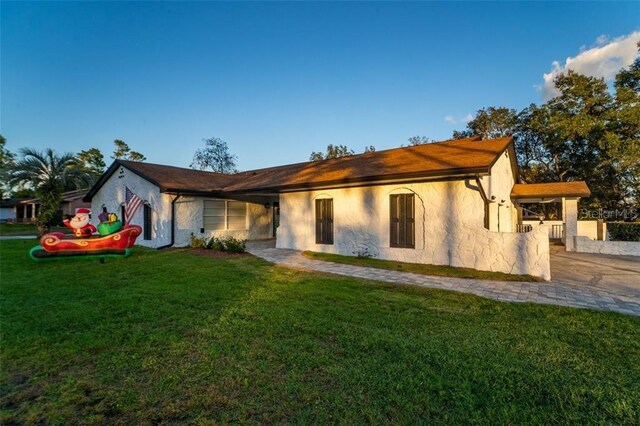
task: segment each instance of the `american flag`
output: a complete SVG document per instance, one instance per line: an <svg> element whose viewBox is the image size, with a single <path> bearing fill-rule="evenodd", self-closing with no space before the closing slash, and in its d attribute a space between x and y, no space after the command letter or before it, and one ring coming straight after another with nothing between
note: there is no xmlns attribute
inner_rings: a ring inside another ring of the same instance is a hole
<svg viewBox="0 0 640 426"><path fill-rule="evenodd" d="M143 200L135 194L126 186L125 201L125 212L124 223L128 225L139 207L143 204Z"/></svg>

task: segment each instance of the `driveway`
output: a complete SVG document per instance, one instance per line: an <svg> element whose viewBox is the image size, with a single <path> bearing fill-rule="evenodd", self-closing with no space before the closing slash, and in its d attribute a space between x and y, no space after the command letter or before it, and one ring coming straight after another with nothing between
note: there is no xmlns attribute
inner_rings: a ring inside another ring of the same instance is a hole
<svg viewBox="0 0 640 426"><path fill-rule="evenodd" d="M640 258L629 257L625 258L554 251L551 256L552 282L513 282L429 276L411 273L334 263L306 258L298 251L273 248L275 242L271 241L249 242L247 248L249 252L268 261L287 267L342 275L366 279L462 292L501 301L516 302L529 302L610 311L640 316Z"/></svg>
<svg viewBox="0 0 640 426"><path fill-rule="evenodd" d="M631 296L640 301L640 257L632 256L619 256L570 252L564 251L564 247L560 248L552 247L551 258L551 264L552 282L598 289L623 296Z"/></svg>

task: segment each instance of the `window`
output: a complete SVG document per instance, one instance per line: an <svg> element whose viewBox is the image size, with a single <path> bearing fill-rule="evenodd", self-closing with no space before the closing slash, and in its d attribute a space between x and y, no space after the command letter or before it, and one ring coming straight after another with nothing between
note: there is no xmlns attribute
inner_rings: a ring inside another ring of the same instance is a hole
<svg viewBox="0 0 640 426"><path fill-rule="evenodd" d="M315 204L316 214L316 244L333 244L333 199L317 199Z"/></svg>
<svg viewBox="0 0 640 426"><path fill-rule="evenodd" d="M152 219L151 221L152 214L152 210L149 204L144 204L143 209L143 221L144 229L143 236L144 240L152 240Z"/></svg>
<svg viewBox="0 0 640 426"><path fill-rule="evenodd" d="M402 248L415 248L415 221L414 194L396 194L390 196L390 246Z"/></svg>
<svg viewBox="0 0 640 426"><path fill-rule="evenodd" d="M205 231L236 230L246 230L246 202L219 200L204 200L204 210L203 215Z"/></svg>

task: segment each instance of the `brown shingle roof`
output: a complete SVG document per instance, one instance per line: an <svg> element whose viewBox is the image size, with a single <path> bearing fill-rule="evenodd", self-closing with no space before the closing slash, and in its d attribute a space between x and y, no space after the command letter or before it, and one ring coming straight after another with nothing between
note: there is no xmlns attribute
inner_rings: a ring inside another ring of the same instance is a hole
<svg viewBox="0 0 640 426"><path fill-rule="evenodd" d="M83 199L86 195L89 189L85 188L81 188L83 189L78 189L69 191L62 193L61 202L70 202L79 199ZM22 204L40 203L40 198L31 198L29 199L23 199L19 200L19 203Z"/></svg>
<svg viewBox="0 0 640 426"><path fill-rule="evenodd" d="M309 162L244 172L236 175L239 179L225 187L225 191L233 192L306 188L318 186L358 182L365 182L407 178L436 176L441 177L452 176L458 174L488 172L492 164L511 142L513 138L502 138L484 141L472 138L392 149L315 162Z"/></svg>
<svg viewBox="0 0 640 426"><path fill-rule="evenodd" d="M515 184L510 195L514 198L542 198L565 197L587 197L591 195L591 193L585 181L573 181L569 182L538 183L534 184Z"/></svg>
<svg viewBox="0 0 640 426"><path fill-rule="evenodd" d="M156 164L130 161L118 160L119 163L135 173L157 185L164 192L179 192L183 191L196 192L213 192L222 191L225 186L229 184L235 179L235 175L231 175L162 165Z"/></svg>
<svg viewBox="0 0 640 426"><path fill-rule="evenodd" d="M230 175L195 170L155 164L116 160L84 198L88 202L118 167L123 166L158 186L162 192L203 193L216 193L227 192L234 193L289 190L334 185L414 178L441 177L487 173L500 154L512 143L512 137L481 141L477 138L469 138L386 150L315 162L308 162L248 171Z"/></svg>

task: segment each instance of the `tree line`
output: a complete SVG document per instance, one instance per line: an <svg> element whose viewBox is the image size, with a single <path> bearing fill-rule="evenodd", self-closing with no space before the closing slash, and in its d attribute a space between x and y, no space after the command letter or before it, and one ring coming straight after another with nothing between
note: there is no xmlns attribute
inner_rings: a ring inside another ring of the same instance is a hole
<svg viewBox="0 0 640 426"><path fill-rule="evenodd" d="M532 104L519 111L505 107L491 107L480 109L464 130L453 133L453 139L475 135L485 138L512 136L515 143L521 181L526 183L585 180L592 191L592 197L582 202L585 207L606 209L637 208L640 194L640 58L627 69L623 69L616 75L611 92L604 80L579 74L572 71L557 76L554 83L560 94L542 105Z"/></svg>
<svg viewBox="0 0 640 426"><path fill-rule="evenodd" d="M106 166L104 156L98 148L83 150L75 154L69 153L58 154L53 150L38 151L32 148L23 148L18 150L17 154L10 151L6 148L6 139L0 134L0 174L2 182L0 189L3 199L6 195L21 196L35 196L34 182L29 179L30 173L35 174L56 176L65 181L64 191L83 188L93 183L104 173ZM146 157L139 152L132 150L124 141L117 139L114 142L114 150L110 158L141 162L146 161ZM66 178L73 175L73 179Z"/></svg>

